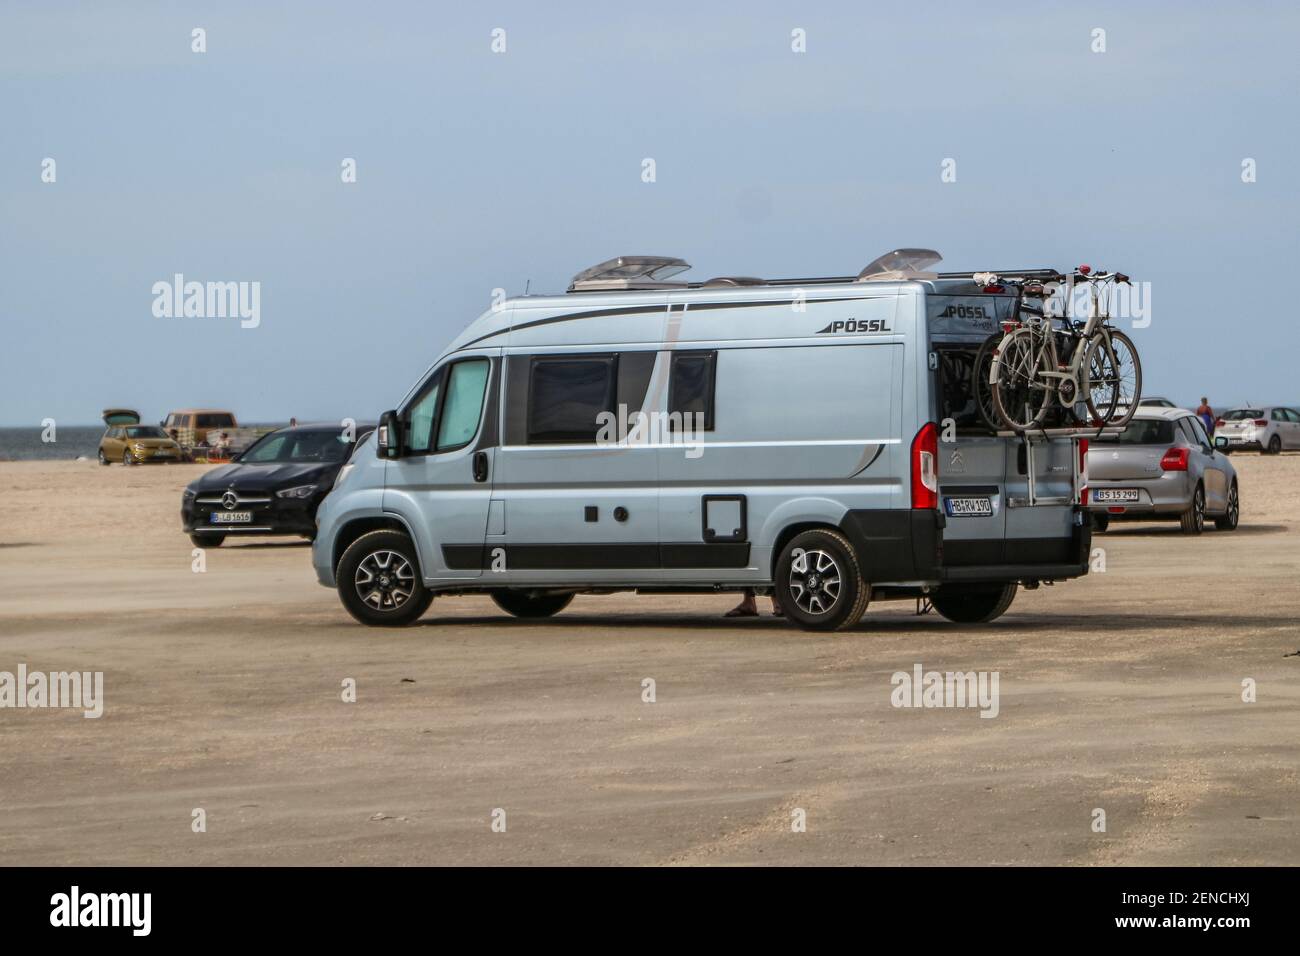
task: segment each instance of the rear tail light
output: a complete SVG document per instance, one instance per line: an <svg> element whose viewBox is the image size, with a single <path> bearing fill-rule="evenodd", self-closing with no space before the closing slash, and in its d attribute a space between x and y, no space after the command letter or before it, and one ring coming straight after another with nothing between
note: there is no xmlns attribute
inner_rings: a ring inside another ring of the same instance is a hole
<svg viewBox="0 0 1300 956"><path fill-rule="evenodd" d="M937 445L938 441L938 430L935 423L929 421L919 431L912 442L911 451L911 508L916 509L935 509L938 505Z"/></svg>
<svg viewBox="0 0 1300 956"><path fill-rule="evenodd" d="M1080 438L1078 444L1079 505L1084 506L1088 505L1089 495L1087 463L1087 455L1090 441L1086 438Z"/></svg>
<svg viewBox="0 0 1300 956"><path fill-rule="evenodd" d="M1189 448L1175 447L1167 450L1160 460L1160 466L1163 471L1188 471Z"/></svg>
<svg viewBox="0 0 1300 956"><path fill-rule="evenodd" d="M1221 418L1217 418L1215 421L1215 427L1217 428L1225 425L1225 421Z"/></svg>
<svg viewBox="0 0 1300 956"><path fill-rule="evenodd" d="M1267 427L1268 423L1267 419L1254 419L1253 424L1258 428L1263 428Z"/></svg>
<svg viewBox="0 0 1300 956"><path fill-rule="evenodd" d="M993 284L983 286L983 292L987 293L998 294L1005 293L1005 287L1001 285Z"/></svg>

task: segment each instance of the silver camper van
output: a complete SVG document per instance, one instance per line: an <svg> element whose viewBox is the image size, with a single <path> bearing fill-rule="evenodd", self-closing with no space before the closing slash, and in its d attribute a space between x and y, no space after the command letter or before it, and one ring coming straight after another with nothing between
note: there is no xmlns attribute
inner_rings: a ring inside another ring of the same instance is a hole
<svg viewBox="0 0 1300 956"><path fill-rule="evenodd" d="M312 558L321 584L336 588L344 605L362 624L401 625L418 620L436 595L484 592L513 616L542 617L560 612L577 593L775 591L789 621L815 631L853 627L871 599L923 598L954 622L988 622L1005 612L1018 589L1087 574L1090 538L1082 441L1070 435L1013 436L990 429L975 411L973 354L1010 314L1016 298L978 273L926 272L940 257L924 250L899 250L878 259L856 276L769 280L730 276L701 282L673 281L687 263L662 257L619 257L578 274L565 294L511 298L470 324L356 452L319 510Z"/></svg>

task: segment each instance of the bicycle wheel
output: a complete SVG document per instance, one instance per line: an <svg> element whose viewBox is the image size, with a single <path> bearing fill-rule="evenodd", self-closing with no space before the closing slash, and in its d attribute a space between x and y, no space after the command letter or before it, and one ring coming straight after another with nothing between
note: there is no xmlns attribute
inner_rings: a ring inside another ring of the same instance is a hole
<svg viewBox="0 0 1300 956"><path fill-rule="evenodd" d="M993 405L990 377L993 354L1002 338L1002 333L993 333L982 343L974 358L971 374L971 393L974 398L982 420L991 430L996 431L1003 427Z"/></svg>
<svg viewBox="0 0 1300 956"><path fill-rule="evenodd" d="M990 379L994 411L1005 425L1016 431L1024 431L1040 423L1045 415L1053 389L1050 378L1043 374L1054 371L1056 366L1055 351L1050 335L1045 337L1026 325L1007 334L995 350L990 372Z"/></svg>
<svg viewBox="0 0 1300 956"><path fill-rule="evenodd" d="M1103 327L1093 336L1083 365L1087 375L1087 406L1095 421L1108 426L1124 426L1130 421L1137 409L1141 394L1141 368L1137 351L1131 340L1122 332Z"/></svg>

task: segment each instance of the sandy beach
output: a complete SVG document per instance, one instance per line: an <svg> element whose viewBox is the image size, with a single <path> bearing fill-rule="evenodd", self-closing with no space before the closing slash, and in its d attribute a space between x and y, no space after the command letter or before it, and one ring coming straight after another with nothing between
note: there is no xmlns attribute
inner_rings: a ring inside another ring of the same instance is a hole
<svg viewBox="0 0 1300 956"><path fill-rule="evenodd" d="M1004 619L986 628L956 626L905 603L874 604L856 631L828 636L803 633L773 619L722 621L735 597L580 597L557 618L535 623L509 619L486 598L437 599L421 625L401 630L362 629L314 578L303 541L263 539L208 550L206 573L193 572L190 541L179 529L179 490L206 466L101 467L93 462L0 462L0 671L103 671L104 716L90 720L74 709L0 709L0 862L7 864L765 864L1294 864L1300 860L1300 455L1234 455L1242 486L1242 527L1187 539L1174 524L1122 526L1094 541L1105 549L1106 573L1021 594ZM996 720L969 709L914 710L890 706L891 673L928 669L998 671L1002 701ZM344 680L356 680L356 703L341 700ZM655 703L642 702L643 679L655 680ZM1257 701L1242 702L1245 678L1256 681ZM791 831L796 810L806 811L806 832ZM505 810L506 832L491 828L495 809ZM207 832L193 832L194 810L203 809ZM1095 809L1105 810L1106 831L1094 832Z"/></svg>

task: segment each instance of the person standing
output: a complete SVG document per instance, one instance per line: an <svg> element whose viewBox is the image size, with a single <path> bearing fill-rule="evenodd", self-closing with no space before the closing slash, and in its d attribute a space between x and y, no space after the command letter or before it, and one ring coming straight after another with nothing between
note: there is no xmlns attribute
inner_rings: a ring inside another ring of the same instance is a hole
<svg viewBox="0 0 1300 956"><path fill-rule="evenodd" d="M723 615L728 618L745 617L754 617L758 616L756 601L756 594L754 589L746 588L743 592L741 603ZM784 613L774 589L771 596L773 617L783 617Z"/></svg>
<svg viewBox="0 0 1300 956"><path fill-rule="evenodd" d="M1208 398L1203 396L1200 405L1196 410L1196 414L1203 424L1208 435L1213 438L1215 417L1212 409L1208 403Z"/></svg>

